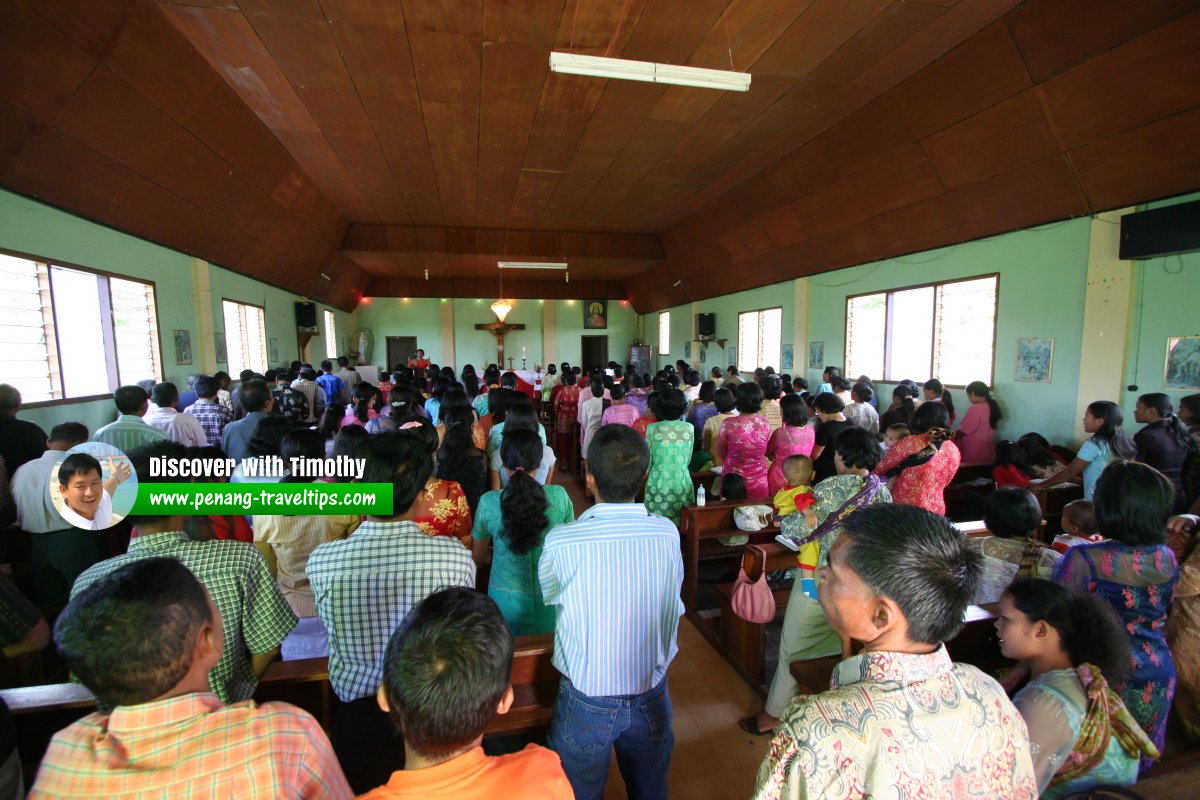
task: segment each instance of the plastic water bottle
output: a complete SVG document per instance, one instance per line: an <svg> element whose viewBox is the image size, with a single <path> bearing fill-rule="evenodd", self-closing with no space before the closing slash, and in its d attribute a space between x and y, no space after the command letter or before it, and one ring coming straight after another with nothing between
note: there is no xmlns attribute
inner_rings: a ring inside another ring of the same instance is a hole
<svg viewBox="0 0 1200 800"><path fill-rule="evenodd" d="M705 506L706 500L706 494L705 489L703 485L698 487L696 494L696 505L701 507Z"/></svg>

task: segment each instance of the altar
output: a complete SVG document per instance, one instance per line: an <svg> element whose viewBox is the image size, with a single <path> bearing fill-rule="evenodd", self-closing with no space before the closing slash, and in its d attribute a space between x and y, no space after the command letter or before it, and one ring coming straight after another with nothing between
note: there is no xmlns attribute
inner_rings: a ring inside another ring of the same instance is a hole
<svg viewBox="0 0 1200 800"><path fill-rule="evenodd" d="M524 369L513 369L511 371L524 381L534 386L540 390L540 382L544 374L534 370ZM510 370L503 370L502 373L508 371Z"/></svg>

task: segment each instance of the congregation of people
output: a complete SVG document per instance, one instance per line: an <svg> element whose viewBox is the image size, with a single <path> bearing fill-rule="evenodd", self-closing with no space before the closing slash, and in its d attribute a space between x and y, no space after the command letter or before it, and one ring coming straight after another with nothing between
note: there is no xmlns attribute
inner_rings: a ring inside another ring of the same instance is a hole
<svg viewBox="0 0 1200 800"><path fill-rule="evenodd" d="M999 439L1004 407L985 382L968 383L964 409L938 379L896 383L889 404L866 375L851 381L830 365L812 392L805 378L731 365L705 376L682 360L651 375L620 365L551 365L537 386L509 370L439 367L419 353L370 383L345 358L239 374L192 375L182 387L166 382L122 386L112 395L116 420L92 432L69 415L47 433L22 417L18 390L0 384L0 526L29 533L31 574L24 587L0 570L6 657L54 646L73 676L95 695L99 710L58 732L42 760L29 797L453 797L603 798L613 756L631 798L666 798L674 739L668 670L676 654L684 572L679 525L686 508L698 502L694 473L716 473L708 500L770 505L783 542L796 551L795 586L783 616L778 661L761 712L729 723L773 739L749 794L756 798L920 796L1059 797L1100 784L1133 785L1166 751L1169 719L1185 740L1200 746L1200 478L1200 397L1139 396L1131 436L1118 403L1100 399L1081 410L1086 442L1077 452L1034 433ZM247 459L363 459L363 482L391 485L392 515L130 516L128 545L66 525L45 490L61 453L91 440L126 452L140 484L180 480L151 475L152 459L238 460L231 482L339 481L245 468ZM545 745L529 742L500 755L484 747L484 729L513 706L514 637L553 634L553 665L562 676ZM272 662L313 653L328 653L328 679L338 703L329 731L299 707L250 700ZM961 630L968 605L995 603L1001 652L1016 665L998 676L950 658L946 645ZM967 537L947 517L947 490L964 467L979 468L995 482L981 513L988 535ZM1063 509L1061 543L1047 539L1036 488L1080 483L1083 497ZM828 692L799 694L791 662L838 656ZM0 797L24 796L15 744L0 731ZM580 512L561 480L578 461L585 501Z"/></svg>

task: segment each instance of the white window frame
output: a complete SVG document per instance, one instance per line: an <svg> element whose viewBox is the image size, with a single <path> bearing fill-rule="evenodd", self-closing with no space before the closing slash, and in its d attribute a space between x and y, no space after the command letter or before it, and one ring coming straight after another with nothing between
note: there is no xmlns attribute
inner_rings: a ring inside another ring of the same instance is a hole
<svg viewBox="0 0 1200 800"><path fill-rule="evenodd" d="M268 366L267 353L265 307L256 304L222 297L222 318L225 328L229 372L235 376L245 369L250 369L259 374L264 374ZM247 309L256 309L261 320L259 341L255 342L251 341L248 348L246 344L250 336L250 330ZM231 312L238 317L238 328L234 331L230 330L229 321ZM235 362L235 356L241 358L241 362ZM252 353L251 357L246 357L247 350Z"/></svg>
<svg viewBox="0 0 1200 800"><path fill-rule="evenodd" d="M333 311L329 309L324 309L323 314L325 326L325 342L326 358L332 362L336 362L337 353L336 350L336 339L335 335L336 319Z"/></svg>
<svg viewBox="0 0 1200 800"><path fill-rule="evenodd" d="M773 367L777 372L781 371L782 349L782 306L777 306L738 312L738 333L737 366L741 372L752 372L758 368ZM768 312L779 312L779 341L773 344L771 354L778 356L772 364L762 357L766 349L764 315ZM755 342L753 347L748 347L743 335L743 317L756 317L751 322L755 329ZM753 353L753 358L747 355Z"/></svg>
<svg viewBox="0 0 1200 800"><path fill-rule="evenodd" d="M938 346L942 334L939 317L943 288L951 285L990 279L994 282L992 323L990 337L987 341L988 346L986 376L983 367L973 380L985 380L989 385L993 384L995 373L996 332L998 321L999 295L999 273L987 273L958 279L907 286L847 296L845 310L846 375L851 376L862 374L863 370L850 362L851 353L862 345L852 345L853 325L851 305L854 300L865 297L882 296L886 298L886 312L885 334L877 343L867 341L865 350L874 345L883 348L883 375L869 375L874 380L892 383L905 379L912 379L920 382L931 377L939 378L946 387L964 388L966 384L947 380L940 375ZM903 345L895 343L899 333L893 322L893 296L900 293L929 288L934 290L932 332L929 359L931 375L892 374L892 355L895 349ZM982 362L985 356L981 353L978 360Z"/></svg>
<svg viewBox="0 0 1200 800"><path fill-rule="evenodd" d="M150 351L146 355L151 365L153 379L158 382L163 379L156 282L114 273L59 260L53 260L21 252L0 249L5 256L27 262L33 266L38 285L39 298L36 302L42 317L42 338L38 345L45 358L50 399L33 400L34 394L23 389L23 407L38 408L104 399L122 385L119 348L130 346L128 342L121 342L117 326L111 282L117 280L144 286L148 294L147 342ZM70 327L70 320L61 319L55 304L53 274L56 269L91 275L96 278L97 297L107 388L105 393L82 393L66 396L69 384L64 373L62 345L64 335L59 325ZM33 308L28 302L23 305L14 296L7 299L15 305L9 308L30 312ZM9 303L0 303L1 314Z"/></svg>
<svg viewBox="0 0 1200 800"><path fill-rule="evenodd" d="M659 354L663 356L670 356L670 311L659 312L658 322Z"/></svg>

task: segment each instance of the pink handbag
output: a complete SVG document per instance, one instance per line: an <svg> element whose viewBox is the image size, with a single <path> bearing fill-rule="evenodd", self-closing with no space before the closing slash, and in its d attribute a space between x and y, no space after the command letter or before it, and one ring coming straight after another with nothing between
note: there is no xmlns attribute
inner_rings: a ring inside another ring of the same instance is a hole
<svg viewBox="0 0 1200 800"><path fill-rule="evenodd" d="M734 584L731 596L732 611L739 617L751 623L764 624L771 622L777 613L773 593L767 582L767 576L765 568L757 581L752 583L747 576L744 566L740 566L738 576ZM766 562L766 552L761 548L751 545L761 552L764 566Z"/></svg>

